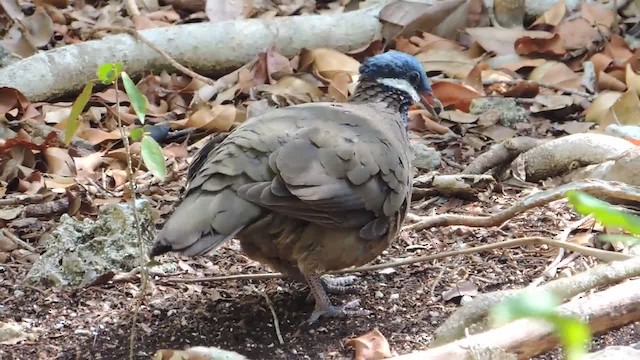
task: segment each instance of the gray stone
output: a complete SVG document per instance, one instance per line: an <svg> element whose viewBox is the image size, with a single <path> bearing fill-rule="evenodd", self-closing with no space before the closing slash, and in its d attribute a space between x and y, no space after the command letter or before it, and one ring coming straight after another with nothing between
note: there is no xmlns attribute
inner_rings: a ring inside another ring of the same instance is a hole
<svg viewBox="0 0 640 360"><path fill-rule="evenodd" d="M96 220L88 219L81 221L67 215L63 215L59 224L46 242L46 252L39 257L32 267L27 275L27 281L34 283L52 284L56 286L74 286L90 283L99 276L109 272L130 271L139 266L140 249L132 211L129 204L112 204L102 207ZM141 227L145 257L153 243L155 231L153 224L158 215L146 201L139 200L136 204L137 212Z"/></svg>
<svg viewBox="0 0 640 360"><path fill-rule="evenodd" d="M509 127L517 123L527 122L528 118L526 110L518 105L513 98L487 97L485 98L476 98L471 101L469 112L473 114L486 116L491 113L498 117L498 120L501 125Z"/></svg>
<svg viewBox="0 0 640 360"><path fill-rule="evenodd" d="M420 143L412 143L414 157L411 163L414 166L419 169L430 171L440 168L441 158L441 154L436 150L424 144Z"/></svg>

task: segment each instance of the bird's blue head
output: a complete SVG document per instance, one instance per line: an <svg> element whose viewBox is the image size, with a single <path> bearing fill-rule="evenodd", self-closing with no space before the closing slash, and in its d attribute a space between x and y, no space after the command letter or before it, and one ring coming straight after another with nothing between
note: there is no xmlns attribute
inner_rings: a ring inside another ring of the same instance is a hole
<svg viewBox="0 0 640 360"><path fill-rule="evenodd" d="M410 95L414 102L420 102L433 108L435 100L429 80L420 62L414 57L405 53L391 50L387 52L370 57L361 65L360 70L361 77L370 81L374 81L401 90Z"/></svg>

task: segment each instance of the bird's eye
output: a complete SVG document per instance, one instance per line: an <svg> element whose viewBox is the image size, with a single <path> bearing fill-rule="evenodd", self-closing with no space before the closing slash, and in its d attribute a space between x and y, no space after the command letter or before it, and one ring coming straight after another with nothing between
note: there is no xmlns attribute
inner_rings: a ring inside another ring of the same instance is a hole
<svg viewBox="0 0 640 360"><path fill-rule="evenodd" d="M419 87L418 86L420 82L420 74L417 72L412 72L409 76L409 80L412 86L417 87Z"/></svg>

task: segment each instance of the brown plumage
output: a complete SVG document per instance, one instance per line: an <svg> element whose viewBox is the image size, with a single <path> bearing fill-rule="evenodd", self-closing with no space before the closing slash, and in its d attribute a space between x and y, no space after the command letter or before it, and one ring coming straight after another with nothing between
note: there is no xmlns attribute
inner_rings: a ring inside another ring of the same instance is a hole
<svg viewBox="0 0 640 360"><path fill-rule="evenodd" d="M412 180L408 151L410 146L406 130L406 111L415 95L379 82L364 71L355 94L347 103L312 103L277 109L246 121L221 142L207 144L198 154L189 168L187 188L182 201L159 234L152 255L174 250L189 256L204 254L214 249L228 238L236 237L247 256L291 277L308 283L316 301L316 308L309 321L314 321L321 315L359 314L364 312L331 305L325 290L340 290L339 286L320 278L321 273L365 264L378 256L396 236L409 206Z"/></svg>

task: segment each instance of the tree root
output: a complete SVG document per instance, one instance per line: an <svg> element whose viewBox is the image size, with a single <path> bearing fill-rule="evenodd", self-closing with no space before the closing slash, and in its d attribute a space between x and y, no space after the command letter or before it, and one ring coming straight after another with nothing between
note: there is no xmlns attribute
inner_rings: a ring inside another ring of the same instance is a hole
<svg viewBox="0 0 640 360"><path fill-rule="evenodd" d="M530 209L558 200L563 199L566 192L570 190L582 191L598 197L610 197L622 200L627 200L636 202L640 202L640 187L632 186L621 182L607 181L595 179L583 180L567 184L551 189L532 194L528 196L511 207L490 216L472 216L453 214L445 214L430 216L420 217L418 222L404 227L405 230L412 230L417 231L432 227L459 225L475 227L486 227L497 226L514 217Z"/></svg>

